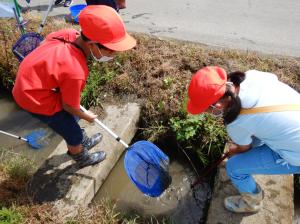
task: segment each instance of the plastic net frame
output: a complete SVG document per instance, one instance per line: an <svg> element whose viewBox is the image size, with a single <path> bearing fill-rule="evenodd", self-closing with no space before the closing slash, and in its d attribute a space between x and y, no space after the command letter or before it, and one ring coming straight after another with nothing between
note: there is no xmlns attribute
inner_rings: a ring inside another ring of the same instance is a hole
<svg viewBox="0 0 300 224"><path fill-rule="evenodd" d="M138 141L129 148L126 153L124 161L125 169L132 182L146 195L153 197L157 197L161 195L164 191L164 190L168 188L172 181L172 179L169 173L169 158L156 146L153 143L145 141Z"/></svg>
<svg viewBox="0 0 300 224"><path fill-rule="evenodd" d="M30 53L36 48L37 48L44 39L40 34L33 32L29 32L21 36L13 46L12 49L12 51L19 61L20 62Z"/></svg>

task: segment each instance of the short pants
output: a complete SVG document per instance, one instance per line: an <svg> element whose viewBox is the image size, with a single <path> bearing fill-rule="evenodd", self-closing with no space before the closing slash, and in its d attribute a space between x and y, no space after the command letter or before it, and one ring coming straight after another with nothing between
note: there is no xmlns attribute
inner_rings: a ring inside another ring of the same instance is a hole
<svg viewBox="0 0 300 224"><path fill-rule="evenodd" d="M78 117L74 116L67 112L63 110L59 112L58 112L51 116L32 113L30 113L31 115L46 124L58 134L62 136L68 145L72 146L76 146L82 143L83 137L82 129L80 127L78 123L79 119Z"/></svg>

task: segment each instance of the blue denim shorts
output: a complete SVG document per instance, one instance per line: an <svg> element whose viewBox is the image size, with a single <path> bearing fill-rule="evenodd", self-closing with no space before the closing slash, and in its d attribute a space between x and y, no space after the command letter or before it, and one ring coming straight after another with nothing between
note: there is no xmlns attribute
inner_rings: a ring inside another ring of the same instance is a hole
<svg viewBox="0 0 300 224"><path fill-rule="evenodd" d="M79 118L74 116L67 112L63 110L59 112L58 112L53 115L50 116L37 114L33 113L30 113L31 115L46 124L58 134L62 136L68 145L75 146L81 144L83 137L82 131L78 123Z"/></svg>

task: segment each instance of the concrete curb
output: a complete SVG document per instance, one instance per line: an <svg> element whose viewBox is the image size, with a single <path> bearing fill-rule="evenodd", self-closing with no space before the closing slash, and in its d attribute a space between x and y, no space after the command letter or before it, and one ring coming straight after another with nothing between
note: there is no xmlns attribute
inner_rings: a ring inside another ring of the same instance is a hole
<svg viewBox="0 0 300 224"><path fill-rule="evenodd" d="M69 156L66 155L66 146L64 141L60 143L57 147L35 174L29 184L29 190L33 196L35 202L54 202L55 206L60 217L64 218L76 215L78 207L85 207L89 204L124 151L124 147L100 127L96 124L92 126L86 122L80 121L81 127L84 127L88 134L95 133L100 131L103 135L103 139L92 151L104 150L107 154L107 158L99 164L89 167L84 168L79 170ZM136 126L139 119L140 112L140 108L136 103L131 103L124 106L107 106L106 111L107 116L102 122L121 137L125 142L129 143L134 136L136 131Z"/></svg>
<svg viewBox="0 0 300 224"><path fill-rule="evenodd" d="M294 192L293 187L293 175L258 175L254 176L255 179L260 185L264 191L263 209L259 212L255 214L234 214L224 209L223 202L225 197L232 195L238 194L237 190L234 188L226 174L225 165L225 161L220 167L216 176L212 198L210 204L206 224L235 224L239 223L244 224L267 224L280 223L289 224L293 223L294 212L293 195Z"/></svg>

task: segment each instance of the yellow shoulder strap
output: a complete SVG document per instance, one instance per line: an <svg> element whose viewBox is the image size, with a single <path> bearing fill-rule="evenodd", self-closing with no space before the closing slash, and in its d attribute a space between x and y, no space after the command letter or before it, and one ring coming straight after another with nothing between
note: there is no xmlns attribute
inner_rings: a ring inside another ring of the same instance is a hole
<svg viewBox="0 0 300 224"><path fill-rule="evenodd" d="M241 109L240 115L252 114L257 113L263 113L274 112L291 111L300 111L300 104L293 104L289 105L279 105L271 106L259 107L247 109Z"/></svg>

